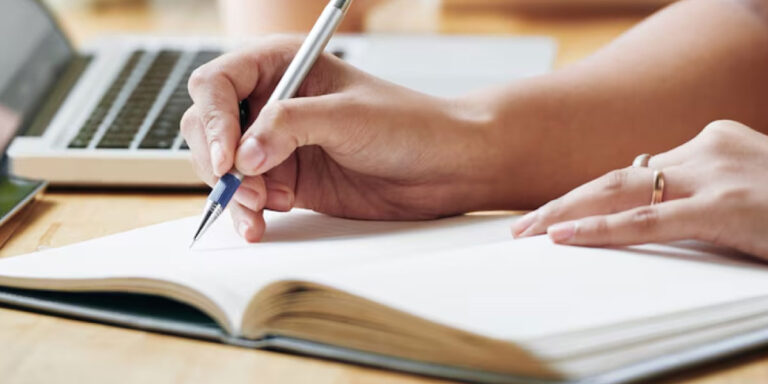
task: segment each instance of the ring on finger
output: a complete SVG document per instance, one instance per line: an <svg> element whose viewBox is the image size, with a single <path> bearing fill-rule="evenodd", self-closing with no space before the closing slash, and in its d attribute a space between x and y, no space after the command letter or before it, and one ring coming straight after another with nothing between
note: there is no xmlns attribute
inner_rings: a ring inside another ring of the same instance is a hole
<svg viewBox="0 0 768 384"><path fill-rule="evenodd" d="M663 172L658 170L654 170L653 177L653 190L652 194L651 205L655 205L661 203L663 200L664 191L665 187L665 180Z"/></svg>

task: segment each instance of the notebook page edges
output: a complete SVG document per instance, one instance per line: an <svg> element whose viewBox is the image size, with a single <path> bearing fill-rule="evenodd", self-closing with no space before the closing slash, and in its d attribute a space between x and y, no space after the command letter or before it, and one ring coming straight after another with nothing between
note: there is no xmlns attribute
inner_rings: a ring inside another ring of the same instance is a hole
<svg viewBox="0 0 768 384"><path fill-rule="evenodd" d="M578 377L595 375L617 370L656 359L660 357L683 353L707 347L728 340L734 340L747 335L764 330L768 327L768 316L764 314L752 317L732 320L714 327L702 327L656 339L649 340L643 343L627 345L622 349L560 361L553 364L570 375Z"/></svg>
<svg viewBox="0 0 768 384"><path fill-rule="evenodd" d="M147 293L146 286L151 284L154 294L169 295L171 287L182 287L187 292L195 292L197 305L205 299L215 305L208 311L226 314L226 327L238 336L243 312L251 298L265 285L292 273L305 271L332 270L343 267L399 258L429 250L460 248L477 244L497 242L508 238L508 226L515 219L508 215L465 216L427 222L381 222L346 220L300 210L285 214L266 212L268 227L263 244L247 244L234 233L229 215L224 215L194 249L188 250L189 239L200 219L195 217L169 222L64 247L0 260L0 283L28 288L98 290L111 289Z"/></svg>
<svg viewBox="0 0 768 384"><path fill-rule="evenodd" d="M563 375L513 343L493 339L446 327L347 293L326 286L299 281L280 281L269 285L258 294L245 318L242 331L247 338L260 339L274 336L302 339L365 352L434 364L439 364L502 374L551 379L562 379Z"/></svg>
<svg viewBox="0 0 768 384"><path fill-rule="evenodd" d="M657 317L625 322L617 324L562 334L558 334L527 341L526 345L552 360L566 360L617 352L630 346L643 344L704 329L718 328L735 322L768 316L768 295L753 298L668 314Z"/></svg>
<svg viewBox="0 0 768 384"><path fill-rule="evenodd" d="M763 265L744 266L715 261L719 256L708 251L675 245L651 245L629 249L596 249L554 245L545 236L522 240L515 240L387 263L348 268L329 273L300 276L296 277L344 291L439 324L496 339L522 343L547 336L654 318L664 315L737 301L768 294L768 273Z"/></svg>

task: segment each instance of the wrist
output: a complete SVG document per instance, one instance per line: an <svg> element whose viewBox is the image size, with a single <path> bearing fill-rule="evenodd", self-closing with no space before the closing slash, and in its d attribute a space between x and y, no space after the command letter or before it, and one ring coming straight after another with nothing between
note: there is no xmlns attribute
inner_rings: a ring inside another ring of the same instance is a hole
<svg viewBox="0 0 768 384"><path fill-rule="evenodd" d="M449 129L443 129L441 133L444 137L441 160L445 173L438 193L441 197L439 205L448 209L444 214L454 214L474 211L498 209L502 208L499 186L507 179L504 158L509 149L499 142L502 117L492 103L482 94L476 94L469 96L445 100L444 115L448 116L450 122Z"/></svg>
<svg viewBox="0 0 768 384"><path fill-rule="evenodd" d="M457 175L468 187L464 188L465 211L533 209L570 189L573 183L561 173L567 172L570 145L568 141L567 127L563 122L564 113L558 103L555 90L547 78L534 78L520 81L510 86L485 91L454 100L461 125L460 134L465 150L461 159L468 165L460 169L470 172Z"/></svg>

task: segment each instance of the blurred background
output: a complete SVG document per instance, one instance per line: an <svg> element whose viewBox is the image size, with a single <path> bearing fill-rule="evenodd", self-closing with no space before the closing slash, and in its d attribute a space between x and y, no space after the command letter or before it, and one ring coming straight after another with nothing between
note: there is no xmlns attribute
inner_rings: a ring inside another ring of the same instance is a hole
<svg viewBox="0 0 768 384"><path fill-rule="evenodd" d="M597 48L657 9L675 0L356 0L342 28L345 32L395 33L496 34L548 35L558 40L567 40L569 44L561 45L556 66L560 66L583 56L585 50ZM255 36L277 32L301 32L309 29L328 0L41 0L54 9L63 27L77 44L107 34L131 33L136 34L243 36Z"/></svg>
<svg viewBox="0 0 768 384"><path fill-rule="evenodd" d="M581 56L586 47L597 47L613 38L616 33L599 33L599 31L623 31L658 8L675 0L356 0L342 28L345 32L398 33L496 34L550 35L556 39L566 38L580 44L561 46L557 65L572 61ZM54 9L68 34L77 43L112 33L183 35L254 36L277 32L302 32L308 30L327 1L323 0L42 0ZM586 31L583 36L578 35L580 30Z"/></svg>

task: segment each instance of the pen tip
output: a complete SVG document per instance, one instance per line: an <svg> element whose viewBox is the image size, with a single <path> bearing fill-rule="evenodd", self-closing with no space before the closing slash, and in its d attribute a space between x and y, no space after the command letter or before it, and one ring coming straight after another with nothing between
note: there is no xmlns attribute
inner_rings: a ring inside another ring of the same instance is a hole
<svg viewBox="0 0 768 384"><path fill-rule="evenodd" d="M213 223L221 214L223 210L223 206L220 204L209 200L204 211L202 220L196 232L190 245L190 250L209 228Z"/></svg>

